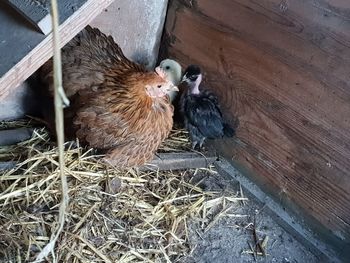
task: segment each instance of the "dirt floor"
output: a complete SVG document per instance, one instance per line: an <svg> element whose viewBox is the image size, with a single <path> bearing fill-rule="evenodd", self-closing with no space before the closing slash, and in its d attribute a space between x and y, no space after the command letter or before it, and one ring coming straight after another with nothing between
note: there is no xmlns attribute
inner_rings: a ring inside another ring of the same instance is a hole
<svg viewBox="0 0 350 263"><path fill-rule="evenodd" d="M312 253L276 223L258 203L250 198L249 200L234 207L228 212L231 216L224 216L217 221L213 226L206 231L201 230L200 222L194 222L190 228L190 242L193 249L192 253L183 262L190 263L218 262L222 263L229 262L241 263L246 262L276 262L289 263L306 262L311 263L319 261ZM219 174L203 174L198 176L193 180L202 180L201 186L207 190L224 191L240 191L239 186L232 180L224 177ZM253 228L254 216L256 221L256 235L261 241L267 237L267 241L265 249L266 256L258 255L254 256L251 252L251 247L254 243Z"/></svg>

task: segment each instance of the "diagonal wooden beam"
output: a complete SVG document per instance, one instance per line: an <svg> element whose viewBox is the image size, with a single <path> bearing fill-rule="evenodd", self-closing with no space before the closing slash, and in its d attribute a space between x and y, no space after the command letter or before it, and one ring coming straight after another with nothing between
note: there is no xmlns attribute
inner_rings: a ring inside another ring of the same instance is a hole
<svg viewBox="0 0 350 263"><path fill-rule="evenodd" d="M53 55L52 48L52 33L51 33L40 42L8 71L0 78L0 100L5 99L11 91L24 81L31 75ZM60 44L61 48L88 24L110 4L114 1L112 0L87 0L85 3L60 25L61 40ZM12 50L0 50L0 53L5 52L15 52ZM64 4L65 1L60 1L60 4ZM26 46L26 43L22 44Z"/></svg>

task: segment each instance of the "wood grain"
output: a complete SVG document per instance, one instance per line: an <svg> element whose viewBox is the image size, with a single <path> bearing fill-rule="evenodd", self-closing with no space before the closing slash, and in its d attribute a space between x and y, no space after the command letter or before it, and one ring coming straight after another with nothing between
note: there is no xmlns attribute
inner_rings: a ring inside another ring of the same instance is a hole
<svg viewBox="0 0 350 263"><path fill-rule="evenodd" d="M52 28L51 17L48 6L49 1L47 0L43 3L39 2L40 1L28 0L8 0L8 1L19 13L23 15L35 26L42 31L45 35L51 32Z"/></svg>
<svg viewBox="0 0 350 263"><path fill-rule="evenodd" d="M177 59L184 65L195 63L201 65L206 73L204 77L206 84L221 98L226 116L233 121L236 116L240 123L235 141L227 141L216 144L225 155L239 166L263 188L288 207L302 220L306 220L309 224L320 236L333 245L340 255L350 256L350 67L350 5L343 1L261 0L208 0L188 1L172 0L169 8L164 43L167 47L166 55Z"/></svg>
<svg viewBox="0 0 350 263"><path fill-rule="evenodd" d="M0 100L5 99L10 92L32 74L44 63L52 56L52 33L45 37L41 34L34 31L27 27L23 21L14 17L14 14L9 11L4 3L0 3L0 19L2 23L0 27L0 36L5 37L0 44L0 52L1 56L0 67ZM65 45L71 39L88 24L105 8L114 0L78 0L73 3L69 0L63 1L59 1L60 21L61 46Z"/></svg>

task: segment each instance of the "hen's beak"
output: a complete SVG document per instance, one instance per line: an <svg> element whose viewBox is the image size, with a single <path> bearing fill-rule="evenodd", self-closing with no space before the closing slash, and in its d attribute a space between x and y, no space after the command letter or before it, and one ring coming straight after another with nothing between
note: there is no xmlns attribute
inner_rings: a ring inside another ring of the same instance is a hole
<svg viewBox="0 0 350 263"><path fill-rule="evenodd" d="M168 93L172 91L179 91L178 87L172 84L173 83L168 83L170 84L163 87L165 88L164 91L166 93Z"/></svg>
<svg viewBox="0 0 350 263"><path fill-rule="evenodd" d="M170 87L170 91L179 91L179 88L178 87L173 85L174 86Z"/></svg>

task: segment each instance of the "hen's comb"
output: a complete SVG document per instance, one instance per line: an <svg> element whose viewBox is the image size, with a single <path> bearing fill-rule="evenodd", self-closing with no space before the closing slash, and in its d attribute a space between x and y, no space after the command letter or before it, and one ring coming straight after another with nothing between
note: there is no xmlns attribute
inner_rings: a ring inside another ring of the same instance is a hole
<svg viewBox="0 0 350 263"><path fill-rule="evenodd" d="M168 80L167 75L164 70L160 67L159 66L155 68L155 72L162 78L165 80Z"/></svg>

